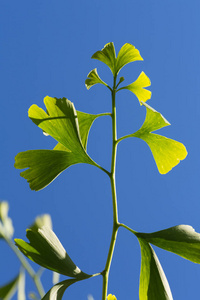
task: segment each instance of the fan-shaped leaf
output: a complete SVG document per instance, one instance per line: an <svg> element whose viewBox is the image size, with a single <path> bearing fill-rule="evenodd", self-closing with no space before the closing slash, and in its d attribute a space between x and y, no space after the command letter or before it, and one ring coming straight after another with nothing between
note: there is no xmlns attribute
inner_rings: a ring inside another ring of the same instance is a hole
<svg viewBox="0 0 200 300"><path fill-rule="evenodd" d="M144 60L143 59L140 54L139 50L136 49L132 44L128 43L127 43L123 45L119 52L117 57L116 62L115 72L118 74L118 73L122 67L129 63L140 60Z"/></svg>
<svg viewBox="0 0 200 300"><path fill-rule="evenodd" d="M66 251L57 237L53 231L48 227L43 226L42 228L39 228L37 232L30 229L27 230L27 237L31 243L27 243L24 241L19 239L15 239L15 243L22 253L35 262L41 266L61 274L79 279L83 279L91 277L90 275L86 274L79 269L73 262L70 258Z"/></svg>
<svg viewBox="0 0 200 300"><path fill-rule="evenodd" d="M151 85L150 79L147 76L144 72L141 72L141 73L135 82L134 82L127 86L121 88L117 91L124 89L127 89L134 93L137 97L141 105L141 101L145 102L151 98L151 91L144 89L144 87L147 87Z"/></svg>
<svg viewBox="0 0 200 300"><path fill-rule="evenodd" d="M96 68L90 72L87 76L87 79L85 81L86 88L89 90L92 86L98 83L102 84L106 86L109 86L103 81L102 81L97 72L97 69Z"/></svg>
<svg viewBox="0 0 200 300"><path fill-rule="evenodd" d="M94 120L98 117L106 114L93 115L75 111L73 104L65 98L61 99L46 97L44 101L47 109L47 113L36 105L31 106L29 110L29 116L33 122L59 142L57 146L52 150L32 150L19 153L16 157L15 167L21 169L30 168L20 174L29 182L31 190L39 190L43 188L53 181L60 173L73 164L82 163L87 163L99 167L86 153L87 141L90 128Z"/></svg>
<svg viewBox="0 0 200 300"><path fill-rule="evenodd" d="M116 57L114 44L111 42L107 44L106 44L102 50L95 52L92 56L93 59L95 59L99 60L107 65L111 70L113 74L114 75L115 75L115 71Z"/></svg>
<svg viewBox="0 0 200 300"><path fill-rule="evenodd" d="M148 105L146 103L142 102L143 105L145 105L147 111L145 120L143 125L138 131L133 134L129 135L129 137L135 137L139 138L143 140L147 143L150 148L153 155L159 171L161 174L165 174L168 172L187 156L187 152L185 146L181 143L163 136L151 133L153 131L161 128L170 124L162 115L153 109Z"/></svg>
<svg viewBox="0 0 200 300"><path fill-rule="evenodd" d="M200 263L200 234L196 232L191 226L187 225L180 225L163 230L151 233L136 233L137 237L141 237L146 241L154 245L163 249L174 253L183 257L184 258L189 260L195 263Z"/></svg>
<svg viewBox="0 0 200 300"><path fill-rule="evenodd" d="M139 299L142 300L173 300L169 285L161 265L156 255L156 254L150 245L144 240L140 238L138 238L140 244L141 250L141 265L140 278Z"/></svg>
<svg viewBox="0 0 200 300"><path fill-rule="evenodd" d="M119 72L122 67L131 62L138 60L143 60L138 50L132 45L128 43L124 45L123 45L118 54L117 59L116 56L114 44L111 42L107 44L106 44L103 49L93 54L92 58L97 59L101 61L107 65L111 70L114 76L116 76Z"/></svg>

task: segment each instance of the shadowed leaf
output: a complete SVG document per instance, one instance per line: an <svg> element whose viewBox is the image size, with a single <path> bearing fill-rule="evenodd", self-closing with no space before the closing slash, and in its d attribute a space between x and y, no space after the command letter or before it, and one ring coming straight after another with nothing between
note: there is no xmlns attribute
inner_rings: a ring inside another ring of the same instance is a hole
<svg viewBox="0 0 200 300"><path fill-rule="evenodd" d="M169 285L163 270L157 257L154 251L150 245L144 240L140 238L138 238L140 244L141 250L141 265L140 278L139 299L142 300L173 300Z"/></svg>
<svg viewBox="0 0 200 300"><path fill-rule="evenodd" d="M42 299L43 300L61 300L65 291L69 286L78 281L79 280L73 279L69 279L64 281L63 281L53 286Z"/></svg>
<svg viewBox="0 0 200 300"><path fill-rule="evenodd" d="M154 245L163 249L174 253L178 255L195 263L200 263L200 234L196 232L191 226L187 225L180 225L152 233L136 233L136 236L142 238L146 241Z"/></svg>
<svg viewBox="0 0 200 300"><path fill-rule="evenodd" d="M61 274L79 279L83 279L91 277L90 275L86 274L79 269L73 262L68 255L66 251L53 231L48 227L43 226L42 228L39 228L37 232L30 229L27 230L27 237L31 243L27 243L20 239L14 239L17 246L24 255L41 266L47 268L60 274Z"/></svg>

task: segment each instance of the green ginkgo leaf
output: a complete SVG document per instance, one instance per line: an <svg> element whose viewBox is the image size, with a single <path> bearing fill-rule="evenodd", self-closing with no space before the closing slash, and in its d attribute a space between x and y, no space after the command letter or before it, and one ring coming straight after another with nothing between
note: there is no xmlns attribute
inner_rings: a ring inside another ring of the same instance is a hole
<svg viewBox="0 0 200 300"><path fill-rule="evenodd" d="M150 245L144 240L142 238L138 238L140 244L141 250L141 267L140 276L139 299L142 300L173 300L171 292L167 279L160 263L156 254Z"/></svg>
<svg viewBox="0 0 200 300"><path fill-rule="evenodd" d="M103 81L102 81L97 72L97 69L96 68L90 72L87 76L87 79L85 81L86 88L89 90L92 86L98 83L102 84L108 87L108 85Z"/></svg>
<svg viewBox="0 0 200 300"><path fill-rule="evenodd" d="M151 91L143 88L151 85L150 79L147 76L144 72L141 72L141 73L135 82L134 82L127 86L123 87L119 89L118 90L118 91L123 89L127 89L134 93L137 97L141 105L141 101L145 102L151 98Z"/></svg>
<svg viewBox="0 0 200 300"><path fill-rule="evenodd" d="M160 113L156 111L148 105L143 102L142 103L146 108L146 118L141 128L135 133L126 137L136 137L141 139L145 141L148 145L152 153L159 171L162 174L166 174L182 160L187 156L187 151L184 145L181 143L163 136L152 133L151 132L159 129L170 124Z"/></svg>
<svg viewBox="0 0 200 300"><path fill-rule="evenodd" d="M62 300L62 298L66 289L71 285L74 283L75 283L79 280L75 279L69 279L64 281L63 281L53 286L42 299L43 300Z"/></svg>
<svg viewBox="0 0 200 300"><path fill-rule="evenodd" d="M15 167L18 169L28 169L21 173L21 176L29 181L30 188L37 191L43 188L52 182L59 174L72 165L79 163L85 163L100 167L86 154L87 141L90 128L93 122L96 118L107 114L92 115L76 111L73 104L66 98L59 99L47 97L44 100L47 109L47 113L42 109L33 104L29 110L29 116L34 123L59 142L53 150L31 150L19 153L15 159Z"/></svg>
<svg viewBox="0 0 200 300"><path fill-rule="evenodd" d="M118 74L122 67L129 63L136 61L142 61L143 59L140 54L139 50L136 49L132 44L128 43L127 43L123 45L119 52L117 57L116 62L115 72Z"/></svg>
<svg viewBox="0 0 200 300"><path fill-rule="evenodd" d="M191 226L187 225L179 225L167 229L151 233L136 233L136 236L144 239L145 241L163 249L174 253L178 255L195 263L200 263L200 234L196 232Z"/></svg>
<svg viewBox="0 0 200 300"><path fill-rule="evenodd" d="M122 46L122 47L119 52L117 58L116 55L115 48L113 43L111 42L107 44L106 44L102 50L98 51L93 54L92 58L99 60L107 65L111 70L114 76L118 74L122 67L131 62L139 60L143 60L138 50L132 45L128 43Z"/></svg>
<svg viewBox="0 0 200 300"><path fill-rule="evenodd" d="M111 70L114 76L115 71L116 57L114 44L111 42L109 43L107 43L102 50L95 52L92 56L93 59L95 59L99 60L107 65Z"/></svg>
<svg viewBox="0 0 200 300"><path fill-rule="evenodd" d="M30 242L30 244L20 239L15 239L15 243L22 253L30 259L41 266L47 268L60 274L79 279L83 279L91 277L91 276L81 271L74 263L69 256L59 240L53 231L48 227L44 226L36 231L29 229L27 231L27 237Z"/></svg>

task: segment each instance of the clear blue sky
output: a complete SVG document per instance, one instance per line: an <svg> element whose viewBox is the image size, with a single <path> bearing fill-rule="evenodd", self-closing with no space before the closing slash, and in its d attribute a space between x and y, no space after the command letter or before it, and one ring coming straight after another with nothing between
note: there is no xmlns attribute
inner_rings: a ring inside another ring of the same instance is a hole
<svg viewBox="0 0 200 300"><path fill-rule="evenodd" d="M31 191L26 181L19 176L19 171L14 168L14 157L19 152L31 149L52 149L56 143L49 137L45 137L40 130L28 119L27 110L34 103L44 108L43 99L46 95L53 97L66 97L74 103L77 110L95 114L112 110L109 91L102 86L96 86L87 91L84 82L89 71L96 67L103 80L111 82L111 71L101 63L90 59L93 53L102 48L108 42L114 42L117 52L125 42L132 43L139 50L144 61L130 64L121 71L120 75L125 77L126 84L133 82L143 70L151 79L152 99L147 102L163 115L173 125L163 129L158 133L185 143L189 156L174 169L166 175L159 174L149 149L145 143L136 139L128 139L118 146L117 173L117 187L119 211L119 220L138 231L151 232L182 224L191 225L200 233L200 160L199 156L200 102L200 17L200 2L196 0L191 1L177 0L160 1L106 0L16 1L2 0L0 4L0 75L1 79L0 124L1 153L0 158L0 198L10 202L10 215L15 223L15 238L25 238L25 231L38 214L49 213L52 217L55 231L72 259L84 271L90 274L102 271L106 260L112 229L112 202L108 177L101 171L91 166L77 165L70 168L59 176L50 186L39 192ZM140 249L136 238L124 229L120 229L110 275L109 292L115 294L118 300L138 299L140 260ZM182 299L197 299L199 295L200 267L173 254L154 248L166 273L175 300ZM145 110L139 106L138 101L134 95L126 90L117 96L118 136L135 132L144 121ZM105 117L95 121L89 136L88 151L91 157L106 168L110 169L111 142L111 121ZM92 294L95 300L101 300L102 278L98 277L74 285L67 290L64 299L87 299L88 294ZM7 282L17 274L19 264L11 250L0 240L0 285ZM43 277L46 291L50 288L50 273L46 271ZM29 289L33 289L32 283L27 279Z"/></svg>

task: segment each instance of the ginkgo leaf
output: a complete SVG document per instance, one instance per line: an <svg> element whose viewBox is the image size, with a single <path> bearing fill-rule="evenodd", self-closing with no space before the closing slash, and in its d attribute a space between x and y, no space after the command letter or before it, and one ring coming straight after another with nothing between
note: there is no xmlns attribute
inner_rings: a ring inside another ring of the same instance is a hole
<svg viewBox="0 0 200 300"><path fill-rule="evenodd" d="M86 151L87 147L87 142L90 129L95 119L102 116L110 116L110 113L103 113L95 115L94 114L90 114L78 111L77 112L79 127L80 135L82 143L83 146Z"/></svg>
<svg viewBox="0 0 200 300"><path fill-rule="evenodd" d="M146 108L146 118L141 128L135 133L126 137L136 137L141 139L145 141L148 145L152 153L159 171L161 174L165 174L168 172L187 156L187 151L184 145L181 143L163 136L152 133L151 132L161 128L170 124L160 113L156 111L148 105L143 102L142 103Z"/></svg>
<svg viewBox="0 0 200 300"><path fill-rule="evenodd" d="M141 237L142 238L149 243L154 244L154 245L163 249L174 253L178 255L195 263L200 263L200 234L196 232L191 226L187 225L179 225L167 229L151 233L135 233L137 237Z"/></svg>
<svg viewBox="0 0 200 300"><path fill-rule="evenodd" d="M166 277L161 265L155 252L152 248L146 241L141 238L138 238L140 244L141 250L141 267L140 276L139 299L142 300L173 300L170 288Z"/></svg>
<svg viewBox="0 0 200 300"><path fill-rule="evenodd" d="M32 105L29 110L28 114L30 119L39 127L51 136L56 140L62 144L70 151L76 153L81 153L83 148L80 136L77 115L76 111L72 102L65 98L60 99L48 97L44 97L44 103L46 107L47 112L40 108L36 105Z"/></svg>
<svg viewBox="0 0 200 300"><path fill-rule="evenodd" d="M80 112L76 112L75 108L71 102L65 98L59 99L47 97L44 100L47 109L47 113L36 105L32 105L29 111L29 116L33 122L59 142L57 146L52 150L31 150L19 153L15 158L15 167L19 169L24 169L29 168L21 173L21 176L25 178L29 183L32 190L40 190L49 184L63 171L70 166L79 163L85 163L100 167L86 154L87 141L90 128L94 120L98 117L106 114L93 115Z"/></svg>
<svg viewBox="0 0 200 300"><path fill-rule="evenodd" d="M123 45L119 52L117 57L116 62L115 72L118 74L118 73L122 67L129 63L140 60L144 60L143 59L140 54L139 50L136 49L132 44L128 43L127 43Z"/></svg>
<svg viewBox="0 0 200 300"><path fill-rule="evenodd" d="M96 68L94 69L87 75L87 79L85 81L86 88L89 90L92 86L98 83L102 84L106 86L109 86L103 81L102 81L97 72L97 69Z"/></svg>
<svg viewBox="0 0 200 300"><path fill-rule="evenodd" d="M53 286L42 299L43 300L62 300L62 298L66 289L71 285L80 280L74 279L69 279L64 281L63 281Z"/></svg>
<svg viewBox="0 0 200 300"><path fill-rule="evenodd" d="M141 73L135 82L134 82L127 86L123 87L119 89L118 90L118 91L123 89L127 89L134 93L137 97L141 105L141 101L145 102L151 98L151 91L143 88L151 85L150 79L147 76L144 72L141 72Z"/></svg>
<svg viewBox="0 0 200 300"><path fill-rule="evenodd" d="M19 174L28 181L31 189L37 191L42 189L52 182L59 174L69 167L75 164L80 163L86 163L90 164L95 165L87 156L80 156L71 152L66 151L44 150L29 150L24 152L18 153L15 159L16 161L14 166L18 169L22 169L29 168Z"/></svg>
<svg viewBox="0 0 200 300"><path fill-rule="evenodd" d="M30 242L30 244L20 239L14 239L17 246L24 255L41 266L47 268L60 274L61 274L79 279L83 279L91 277L91 276L81 271L74 263L69 256L59 240L53 231L48 227L44 226L37 231L29 229L27 231L27 237Z"/></svg>
<svg viewBox="0 0 200 300"><path fill-rule="evenodd" d="M95 59L99 60L107 65L111 70L114 76L115 72L116 57L114 44L111 42L109 43L107 43L102 50L95 52L92 56L93 59Z"/></svg>
<svg viewBox="0 0 200 300"><path fill-rule="evenodd" d="M93 54L92 58L99 60L106 64L111 70L114 76L116 76L119 72L122 67L131 62L138 60L143 60L138 50L132 45L128 43L122 46L122 47L119 52L117 58L116 56L114 44L111 42L107 44L106 44L102 50L98 51Z"/></svg>

